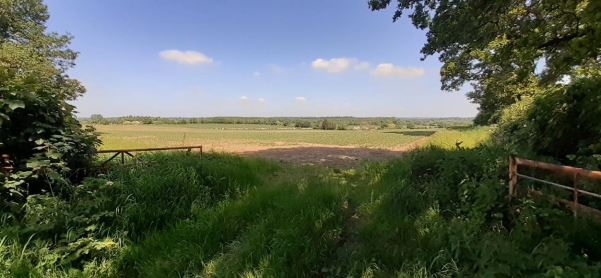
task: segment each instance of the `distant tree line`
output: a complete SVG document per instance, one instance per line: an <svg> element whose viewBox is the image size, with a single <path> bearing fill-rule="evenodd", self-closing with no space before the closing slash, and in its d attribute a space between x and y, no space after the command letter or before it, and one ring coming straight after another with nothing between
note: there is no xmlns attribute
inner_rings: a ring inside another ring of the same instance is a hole
<svg viewBox="0 0 601 278"><path fill-rule="evenodd" d="M130 116L106 118L99 114L94 114L88 119L82 119L82 121L87 121L93 124L101 125L144 124L198 124L245 124L270 125L294 128L320 129L329 130L345 130L354 128L377 129L407 129L442 128L453 126L462 126L472 124L473 118L400 118L386 117L219 117L197 118L173 118L142 116Z"/></svg>

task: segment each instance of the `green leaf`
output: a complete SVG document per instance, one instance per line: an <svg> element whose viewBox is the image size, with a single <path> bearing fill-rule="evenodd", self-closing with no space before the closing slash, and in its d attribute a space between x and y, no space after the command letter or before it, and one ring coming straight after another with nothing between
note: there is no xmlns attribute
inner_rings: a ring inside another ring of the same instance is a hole
<svg viewBox="0 0 601 278"><path fill-rule="evenodd" d="M58 159L62 158L63 154L61 153L54 152L50 152L47 154L47 158L48 157L52 159Z"/></svg>
<svg viewBox="0 0 601 278"><path fill-rule="evenodd" d="M49 177L53 180L62 180L62 176L58 173L54 171L48 172L48 177Z"/></svg>
<svg viewBox="0 0 601 278"><path fill-rule="evenodd" d="M24 108L25 106L25 104L20 100L5 100L4 102L8 105L11 110L14 110L20 108Z"/></svg>
<svg viewBox="0 0 601 278"><path fill-rule="evenodd" d="M23 172L19 172L18 175L23 178L30 176L33 172L31 171L21 171Z"/></svg>
<svg viewBox="0 0 601 278"><path fill-rule="evenodd" d="M26 165L26 167L31 168L36 168L42 166L49 165L50 163L50 161L48 160L35 160L28 162Z"/></svg>

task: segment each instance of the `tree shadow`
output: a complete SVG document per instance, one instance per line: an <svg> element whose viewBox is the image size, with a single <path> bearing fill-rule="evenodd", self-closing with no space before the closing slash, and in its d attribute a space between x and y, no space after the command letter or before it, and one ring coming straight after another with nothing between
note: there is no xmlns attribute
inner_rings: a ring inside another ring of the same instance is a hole
<svg viewBox="0 0 601 278"><path fill-rule="evenodd" d="M452 126L447 128L447 129L459 131L467 131L475 128L475 126L471 125L467 126Z"/></svg>
<svg viewBox="0 0 601 278"><path fill-rule="evenodd" d="M409 136L429 136L433 135L436 131L429 131L418 130L414 131L388 131L383 133L386 133L397 134Z"/></svg>
<svg viewBox="0 0 601 278"><path fill-rule="evenodd" d="M348 147L312 147L299 146L288 148L274 148L262 150L241 152L240 155L245 156L250 156L295 163L306 164L320 165L343 168L355 167L366 161L378 161L390 159L398 157L402 155L405 151L396 151L385 149L362 148Z"/></svg>

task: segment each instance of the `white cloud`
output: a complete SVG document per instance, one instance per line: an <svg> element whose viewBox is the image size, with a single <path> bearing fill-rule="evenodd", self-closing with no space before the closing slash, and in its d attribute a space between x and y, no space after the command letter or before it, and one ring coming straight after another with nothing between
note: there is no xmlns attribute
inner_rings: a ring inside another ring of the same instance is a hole
<svg viewBox="0 0 601 278"><path fill-rule="evenodd" d="M258 71L256 71L252 74L256 77L258 77L262 74Z"/></svg>
<svg viewBox="0 0 601 278"><path fill-rule="evenodd" d="M258 101L260 102L264 102L266 101L262 98L259 98Z"/></svg>
<svg viewBox="0 0 601 278"><path fill-rule="evenodd" d="M200 64L209 64L213 62L213 59L208 57L200 52L194 51L167 50L159 52L160 57L166 60L171 60L177 62L181 64L193 65Z"/></svg>
<svg viewBox="0 0 601 278"><path fill-rule="evenodd" d="M425 73L424 69L420 68L414 68L395 66L390 63L382 63L377 66L374 70L370 71L371 76L393 76L405 78L423 76Z"/></svg>
<svg viewBox="0 0 601 278"><path fill-rule="evenodd" d="M351 65L357 62L356 59L342 58L334 58L329 60L319 59L313 61L311 65L312 65L313 69L320 70L325 70L331 73L335 73L343 71L349 69Z"/></svg>
<svg viewBox="0 0 601 278"><path fill-rule="evenodd" d="M304 97L299 97L301 96L297 97L296 96L295 101L301 103L306 101L307 99Z"/></svg>
<svg viewBox="0 0 601 278"><path fill-rule="evenodd" d="M320 59L314 60L311 64L314 70L325 70L331 73L336 73L344 71L353 68L356 70L362 70L370 68L370 64L367 62L361 62L354 58L335 58L328 60Z"/></svg>
<svg viewBox="0 0 601 278"><path fill-rule="evenodd" d="M238 99L245 101L249 99L248 98L247 96L242 96Z"/></svg>

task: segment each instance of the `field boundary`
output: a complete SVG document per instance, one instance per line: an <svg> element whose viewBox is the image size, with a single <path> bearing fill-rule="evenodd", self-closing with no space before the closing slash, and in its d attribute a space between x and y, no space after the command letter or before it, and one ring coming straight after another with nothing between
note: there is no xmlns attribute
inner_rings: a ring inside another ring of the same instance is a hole
<svg viewBox="0 0 601 278"><path fill-rule="evenodd" d="M577 216L579 211L596 216L601 219L601 211L584 205L579 204L579 195L581 194L590 196L601 199L601 195L584 190L578 189L578 182L580 178L586 178L594 180L601 181L601 171L594 171L573 167L554 164L520 158L511 154L510 159L509 170L509 195L514 196L518 196L518 177L550 185L572 191L574 196L572 201L551 196L548 196L552 201L560 203L572 209L575 217ZM546 170L572 177L573 182L573 186L571 187L518 173L518 166L524 166L532 168ZM527 193L537 196L543 196L543 192L528 188Z"/></svg>
<svg viewBox="0 0 601 278"><path fill-rule="evenodd" d="M106 153L113 153L115 154L102 163L101 167L105 167L111 161L120 155L121 157L121 164L125 166L125 154L131 157L138 163L154 163L152 162L148 162L141 159L135 155L130 152L145 152L154 151L177 150L186 150L190 153L194 149L199 149L200 156L203 157L203 146L201 145L199 146L188 146L174 147L152 148L125 149L101 150L99 150L95 153L99 154Z"/></svg>

